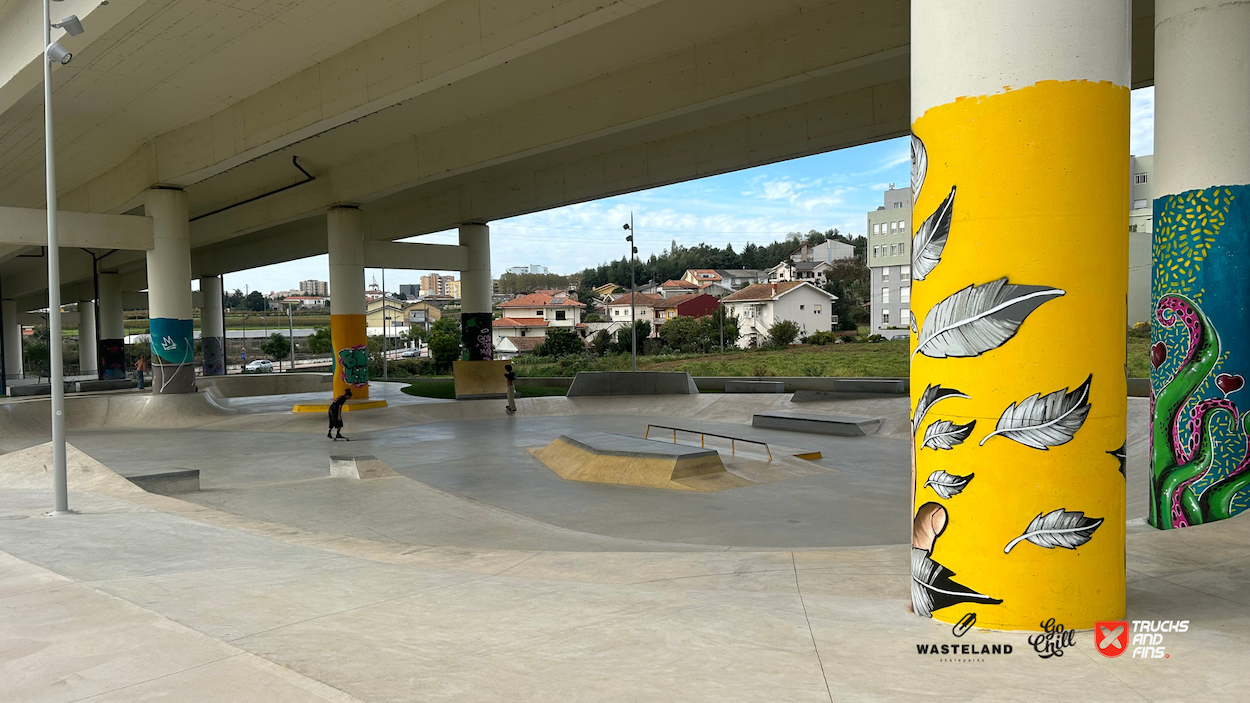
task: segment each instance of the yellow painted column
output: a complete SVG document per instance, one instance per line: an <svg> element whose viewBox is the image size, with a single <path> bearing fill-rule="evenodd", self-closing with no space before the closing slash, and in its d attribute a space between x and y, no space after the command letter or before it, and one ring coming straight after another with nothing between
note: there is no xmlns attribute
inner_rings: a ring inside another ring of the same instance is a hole
<svg viewBox="0 0 1250 703"><path fill-rule="evenodd" d="M1126 433L1125 349L1128 245L1129 7L1128 0L965 0L912 2L913 183L912 300L913 506L912 599L915 612L953 623L972 611L980 628L1039 630L1049 618L1071 630L1124 617L1125 480L1122 458Z"/></svg>
<svg viewBox="0 0 1250 703"><path fill-rule="evenodd" d="M334 396L339 396L350 388L353 393L353 401L369 399L367 330L365 313L364 232L363 213L355 207L334 207L327 212L328 246L332 344L335 357L334 372Z"/></svg>

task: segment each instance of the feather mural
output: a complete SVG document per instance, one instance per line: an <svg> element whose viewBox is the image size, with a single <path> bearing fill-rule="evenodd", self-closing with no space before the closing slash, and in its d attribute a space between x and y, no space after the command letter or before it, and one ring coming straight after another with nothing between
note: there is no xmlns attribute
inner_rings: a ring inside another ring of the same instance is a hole
<svg viewBox="0 0 1250 703"><path fill-rule="evenodd" d="M972 285L958 291L932 307L926 315L913 355L920 353L932 358L975 357L1001 346L1014 336L1026 317L1044 303L1065 295L1065 291L1047 286L1017 285L1007 283L1008 278L1003 278L979 286Z"/></svg>
<svg viewBox="0 0 1250 703"><path fill-rule="evenodd" d="M927 426L921 448L929 448L937 450L949 450L966 440L976 425L976 421L961 425L948 420L938 420Z"/></svg>
<svg viewBox="0 0 1250 703"><path fill-rule="evenodd" d="M935 212L922 223L913 238L912 249L911 276L914 281L922 281L940 262L942 253L946 245L950 230L952 211L956 188L952 186L949 194Z"/></svg>
<svg viewBox="0 0 1250 703"><path fill-rule="evenodd" d="M1048 450L1049 447L1061 445L1071 441L1086 419L1090 410L1089 398L1092 374L1073 391L1061 389L1043 396L1035 394L1018 403L1013 403L1004 411L997 424L996 429L981 440L979 447L995 435L1001 435L1035 449Z"/></svg>
<svg viewBox="0 0 1250 703"><path fill-rule="evenodd" d="M1002 600L983 595L950 579L956 574L931 558L926 550L913 547L911 551L912 571L912 603L917 615L924 617L932 617L933 611L960 603L975 602L986 604L1001 604Z"/></svg>
<svg viewBox="0 0 1250 703"><path fill-rule="evenodd" d="M1103 519L1085 517L1083 512L1077 511L1070 512L1060 508L1044 515L1040 514L1032 520L1024 533L1007 544L1003 553L1010 553L1017 544L1024 540L1041 547L1049 549L1060 547L1073 550L1089 541L1095 530L1102 524Z"/></svg>
<svg viewBox="0 0 1250 703"><path fill-rule="evenodd" d="M927 170L927 151L922 141L912 133L910 141L911 149L911 188L914 200L920 191L926 176Z"/></svg>
<svg viewBox="0 0 1250 703"><path fill-rule="evenodd" d="M914 414L912 423L913 435L915 435L930 407L935 403L946 398L956 397L967 399L971 397L957 390L931 384L926 387L918 401Z"/></svg>
<svg viewBox="0 0 1250 703"><path fill-rule="evenodd" d="M976 473L965 476L953 475L941 470L931 472L923 487L931 487L942 499L949 499L963 491L974 477Z"/></svg>

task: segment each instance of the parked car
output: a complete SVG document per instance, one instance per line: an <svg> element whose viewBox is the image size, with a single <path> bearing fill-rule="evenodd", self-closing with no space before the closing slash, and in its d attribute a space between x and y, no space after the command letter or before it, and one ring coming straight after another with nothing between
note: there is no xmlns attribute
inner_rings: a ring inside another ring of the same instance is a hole
<svg viewBox="0 0 1250 703"><path fill-rule="evenodd" d="M274 365L270 360L256 360L249 363L244 367L244 372L255 373L267 373L273 371Z"/></svg>
<svg viewBox="0 0 1250 703"><path fill-rule="evenodd" d="M905 334L895 334L890 337L891 341L909 340L909 335Z"/></svg>
<svg viewBox="0 0 1250 703"><path fill-rule="evenodd" d="M401 358L415 358L419 357L419 351L414 348L404 349L401 354Z"/></svg>

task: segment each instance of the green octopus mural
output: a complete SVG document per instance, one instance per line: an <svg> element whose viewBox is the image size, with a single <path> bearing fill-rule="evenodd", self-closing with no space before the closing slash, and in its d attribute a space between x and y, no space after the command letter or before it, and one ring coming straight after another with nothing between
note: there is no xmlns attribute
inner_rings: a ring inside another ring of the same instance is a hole
<svg viewBox="0 0 1250 703"><path fill-rule="evenodd" d="M1223 186L1162 197L1155 201L1154 262L1151 297L1155 301L1151 353L1151 467L1149 524L1160 529L1180 528L1228 518L1250 507L1250 411L1241 412L1232 398L1245 387L1245 372L1250 366L1250 314L1245 293L1246 262L1250 257L1250 186Z"/></svg>

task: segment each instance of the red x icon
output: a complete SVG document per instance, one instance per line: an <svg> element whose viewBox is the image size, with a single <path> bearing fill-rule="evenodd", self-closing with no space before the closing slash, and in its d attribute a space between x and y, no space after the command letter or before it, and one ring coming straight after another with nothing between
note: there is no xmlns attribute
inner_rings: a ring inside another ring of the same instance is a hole
<svg viewBox="0 0 1250 703"><path fill-rule="evenodd" d="M1122 655L1127 649L1129 637L1129 630L1127 621L1112 621L1108 622L1096 622L1095 629L1095 643L1098 650L1104 656L1113 658Z"/></svg>

